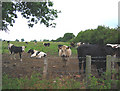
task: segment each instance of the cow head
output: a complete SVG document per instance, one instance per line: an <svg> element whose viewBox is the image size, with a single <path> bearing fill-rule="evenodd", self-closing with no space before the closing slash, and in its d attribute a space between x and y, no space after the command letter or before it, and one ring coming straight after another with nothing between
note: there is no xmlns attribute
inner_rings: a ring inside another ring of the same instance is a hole
<svg viewBox="0 0 120 91"><path fill-rule="evenodd" d="M26 47L27 46L22 46L22 51L24 52Z"/></svg>
<svg viewBox="0 0 120 91"><path fill-rule="evenodd" d="M59 56L64 57L69 57L71 54L71 50L69 46L64 45L60 47L59 50Z"/></svg>
<svg viewBox="0 0 120 91"><path fill-rule="evenodd" d="M37 58L46 57L47 55L47 54L43 52L39 52L37 56Z"/></svg>
<svg viewBox="0 0 120 91"><path fill-rule="evenodd" d="M8 44L8 49L12 49L10 48L14 45L12 44Z"/></svg>
<svg viewBox="0 0 120 91"><path fill-rule="evenodd" d="M33 54L34 52L33 48L32 50L31 48L30 51L29 49L27 53L29 53Z"/></svg>

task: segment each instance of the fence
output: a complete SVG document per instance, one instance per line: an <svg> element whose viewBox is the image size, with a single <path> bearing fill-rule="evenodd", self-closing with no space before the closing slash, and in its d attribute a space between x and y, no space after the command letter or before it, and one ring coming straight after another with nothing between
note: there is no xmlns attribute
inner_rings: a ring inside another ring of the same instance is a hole
<svg viewBox="0 0 120 91"><path fill-rule="evenodd" d="M106 67L107 79L111 79L111 62L120 62L120 59L115 57L110 56L112 55L107 55L106 58ZM91 72L91 62L94 61L96 60L91 60L91 58L104 58L102 57L91 57L90 55L86 55L86 81L88 81L88 77L90 76ZM46 56L44 59L43 75L43 78L46 78L48 71L48 60Z"/></svg>

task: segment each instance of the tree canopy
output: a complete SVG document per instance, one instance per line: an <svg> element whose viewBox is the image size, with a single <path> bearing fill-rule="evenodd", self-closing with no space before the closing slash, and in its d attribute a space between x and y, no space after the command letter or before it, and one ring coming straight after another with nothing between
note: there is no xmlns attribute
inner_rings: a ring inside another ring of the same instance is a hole
<svg viewBox="0 0 120 91"><path fill-rule="evenodd" d="M94 44L99 44L114 43L120 43L120 39L119 34L120 36L120 31L118 31L118 28L114 29L116 28L111 28L103 26L98 26L97 29L89 29L84 31L80 31L76 37L73 41L76 42L82 42Z"/></svg>
<svg viewBox="0 0 120 91"><path fill-rule="evenodd" d="M51 41L60 42L67 42L74 38L76 36L72 33L65 33L63 37L59 37L58 39L54 40Z"/></svg>
<svg viewBox="0 0 120 91"><path fill-rule="evenodd" d="M53 2L49 1L50 2L2 2L2 30L7 31L8 29L8 25L13 26L13 23L15 23L15 18L17 18L18 17L16 12L21 12L21 15L28 20L28 26L31 27L32 27L39 22L41 24L43 24L47 26L45 27L50 27L48 26L55 27L56 25L57 24L52 21L56 19L54 18L58 18L58 13L62 12L54 9L52 9L53 5Z"/></svg>

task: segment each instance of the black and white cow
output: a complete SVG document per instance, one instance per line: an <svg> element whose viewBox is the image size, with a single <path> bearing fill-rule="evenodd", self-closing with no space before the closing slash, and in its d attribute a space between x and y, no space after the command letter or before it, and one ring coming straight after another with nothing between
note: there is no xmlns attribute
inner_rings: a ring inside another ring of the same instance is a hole
<svg viewBox="0 0 120 91"><path fill-rule="evenodd" d="M101 72L105 72L106 68L106 61L102 61L105 60L106 60L106 56L108 55L112 55L112 57L115 53L115 49L114 51L113 48L110 46L100 45L96 45L88 44L90 45L86 44L84 44L80 45L77 49L78 56L79 62L79 71L81 74L81 69L83 59L84 60L83 64L84 72L85 74L86 63L85 58L79 58L82 57L86 57L86 55L90 55L92 57L104 57L102 58L95 58L97 59L93 58L91 59L93 60L100 60L97 62L95 62L95 64L97 68L99 76L101 75ZM98 70L102 68L102 71Z"/></svg>
<svg viewBox="0 0 120 91"><path fill-rule="evenodd" d="M120 58L120 44L106 44L107 46L111 46L115 51L115 55L116 54L115 56L118 58ZM120 68L120 62L117 62L117 63L119 66Z"/></svg>
<svg viewBox="0 0 120 91"><path fill-rule="evenodd" d="M42 57L46 57L48 55L46 53L39 51L31 49L30 50L29 49L27 53L30 53L31 55L31 57L41 58Z"/></svg>
<svg viewBox="0 0 120 91"><path fill-rule="evenodd" d="M24 53L26 46L24 46L18 47L12 44L8 44L8 48L10 52L11 55L12 53L14 56L14 60L15 59L15 55L14 54L15 54L19 53L20 59L20 61L22 61L22 57L21 56L23 51Z"/></svg>
<svg viewBox="0 0 120 91"><path fill-rule="evenodd" d="M73 42L71 42L70 45L71 47L75 47L75 43Z"/></svg>
<svg viewBox="0 0 120 91"><path fill-rule="evenodd" d="M111 46L113 48L118 48L118 44L106 44L107 46Z"/></svg>

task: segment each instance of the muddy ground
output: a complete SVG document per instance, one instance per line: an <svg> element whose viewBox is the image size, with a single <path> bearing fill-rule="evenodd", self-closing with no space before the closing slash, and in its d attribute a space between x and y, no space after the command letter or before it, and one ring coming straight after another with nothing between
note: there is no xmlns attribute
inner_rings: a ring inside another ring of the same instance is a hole
<svg viewBox="0 0 120 91"><path fill-rule="evenodd" d="M23 77L28 76L28 77L32 75L35 71L35 73L39 73L43 74L44 58L39 59L35 58L30 58L30 55L26 53L23 53L22 56L22 61L23 59L22 63L19 58L19 56L17 53L16 58L15 60L12 55L11 57L9 54L3 54L2 57L2 73L4 73L8 74L13 77ZM48 71L47 78L51 78L60 77L64 75L72 76L73 77L77 77L79 70L78 61L77 57L71 58L70 59L67 63L67 68L63 67L63 63L61 59L61 57L49 56L47 57L48 63ZM78 78L82 80L85 76L86 75L79 75ZM92 75L93 74L97 76L97 71L92 71ZM92 68L93 69L95 69L94 65Z"/></svg>

